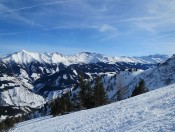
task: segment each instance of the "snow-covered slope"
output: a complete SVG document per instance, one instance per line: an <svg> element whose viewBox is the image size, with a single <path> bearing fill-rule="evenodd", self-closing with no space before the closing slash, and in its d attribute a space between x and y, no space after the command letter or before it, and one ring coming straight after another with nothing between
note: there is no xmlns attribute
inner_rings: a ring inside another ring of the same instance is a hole
<svg viewBox="0 0 175 132"><path fill-rule="evenodd" d="M108 132L117 132L115 131L124 132L124 131L131 132L153 132L164 131L173 132L175 129L175 89L175 84L169 86L155 90L151 92L111 104L97 108L86 110L84 110L67 115L55 117L54 118L48 117L36 119L20 123L15 126L15 129L10 131L17 132L28 132L28 131L32 132L37 131L48 132L57 132L55 131L64 132L79 132L77 131L86 132L92 131L99 132L103 131Z"/></svg>
<svg viewBox="0 0 175 132"><path fill-rule="evenodd" d="M83 52L78 54L72 55L64 55L57 53L43 53L45 54L37 53L30 52L23 50L13 54L2 57L2 60L5 62L14 62L20 64L28 64L34 61L38 61L39 63L54 64L62 63L65 65L76 64L83 63L87 64L92 63L102 62L107 63L111 63L113 64L117 62L123 62L130 63L128 62L136 63L151 64L155 64L163 62L167 59L168 59L168 56L166 55L154 55L139 57L108 57L101 54L92 53L88 52Z"/></svg>
<svg viewBox="0 0 175 132"><path fill-rule="evenodd" d="M36 107L44 105L45 102L43 97L35 94L32 92L28 90L23 87L16 87L10 90L5 91L1 93L2 98L4 98L3 101L5 101L6 105L14 106L18 106L22 107L27 106L33 108L38 108Z"/></svg>
<svg viewBox="0 0 175 132"><path fill-rule="evenodd" d="M0 63L0 107L5 107L3 106L10 107L25 107L36 108L39 106L43 105L45 102L44 98L32 92L31 90L33 87L33 86L29 80L25 78L27 78L27 76L17 76L8 68L7 64L3 63Z"/></svg>
<svg viewBox="0 0 175 132"><path fill-rule="evenodd" d="M123 71L119 73L107 73L103 74L102 80L104 88L105 88L108 96L109 100L114 101L118 100L117 99L117 92L119 89L120 88L121 88L128 85L135 77L140 75L140 74L144 72L143 70L136 70L138 71L133 71L131 72L127 71Z"/></svg>
<svg viewBox="0 0 175 132"><path fill-rule="evenodd" d="M160 63L157 67L150 69L149 69L143 72L134 78L126 87L127 91L126 96L131 95L131 93L135 87L140 81L142 78L145 82L145 86L150 90L153 90L159 88L175 83L175 55L174 55L165 62L161 64Z"/></svg>
<svg viewBox="0 0 175 132"><path fill-rule="evenodd" d="M30 89L32 86L28 82L14 77L10 77L6 75L4 75L4 76L0 78L0 84L1 82L0 90L1 94L0 95L0 106L19 106L23 107L27 106L33 108L35 108L44 104L45 102L43 97L39 95L37 95L30 90Z"/></svg>

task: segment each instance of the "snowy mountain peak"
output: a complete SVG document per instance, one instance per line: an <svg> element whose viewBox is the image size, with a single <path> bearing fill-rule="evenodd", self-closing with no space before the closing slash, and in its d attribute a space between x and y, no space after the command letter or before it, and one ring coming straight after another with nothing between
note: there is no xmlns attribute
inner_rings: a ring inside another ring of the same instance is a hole
<svg viewBox="0 0 175 132"><path fill-rule="evenodd" d="M13 53L16 54L27 54L32 56L34 54L40 54L36 52L32 52L24 50L20 50L20 51Z"/></svg>
<svg viewBox="0 0 175 132"><path fill-rule="evenodd" d="M167 60L169 57L170 56L166 55L154 54L156 55L152 55L137 57L135 56L133 57L120 56L120 57L117 56L113 58L118 62L126 62L130 63L128 62L133 63L138 63L151 64L149 63L154 64L161 63Z"/></svg>
<svg viewBox="0 0 175 132"><path fill-rule="evenodd" d="M175 59L175 54L173 54L173 57L172 55L171 59Z"/></svg>
<svg viewBox="0 0 175 132"><path fill-rule="evenodd" d="M98 57L104 57L104 55L98 53L86 52L82 52L74 55L71 56L86 56L89 57L87 56L91 57L89 56Z"/></svg>
<svg viewBox="0 0 175 132"><path fill-rule="evenodd" d="M163 63L163 65L167 65L168 64L170 66L174 66L175 64L175 55L173 55L173 56Z"/></svg>
<svg viewBox="0 0 175 132"><path fill-rule="evenodd" d="M77 62L82 63L91 63L104 62L108 62L108 58L107 60L105 56L104 58L104 55L95 53L86 52L82 52L80 53L79 53L75 55L69 56L71 60L72 61L76 60ZM115 63L115 62L116 61L112 62Z"/></svg>
<svg viewBox="0 0 175 132"><path fill-rule="evenodd" d="M155 55L144 56L138 57L134 57L132 58L139 59L141 61L143 62L141 63L152 63L156 64L157 63L161 63L167 60L169 57L168 55L155 54Z"/></svg>
<svg viewBox="0 0 175 132"><path fill-rule="evenodd" d="M26 50L22 50L18 52L22 52L27 53L27 51Z"/></svg>
<svg viewBox="0 0 175 132"><path fill-rule="evenodd" d="M108 57L101 54L94 53L88 52L83 52L73 55L64 55L57 52L53 53L39 53L31 52L24 50L22 50L13 54L2 57L2 60L5 62L13 62L21 64L26 64L30 63L34 61L36 62L36 61L43 64L57 64L62 63L66 65L82 63L88 64L89 63L96 63L98 62L111 63L113 64L117 62L136 63L150 64L154 64L161 63L168 59L168 56L166 55L159 55L159 54L147 56L137 57L124 57L126 56L118 57Z"/></svg>
<svg viewBox="0 0 175 132"><path fill-rule="evenodd" d="M85 54L90 55L95 54L97 53L87 52L82 52L78 54Z"/></svg>
<svg viewBox="0 0 175 132"><path fill-rule="evenodd" d="M24 64L29 63L32 61L34 61L34 60L31 55L26 52L27 51L22 50L18 52L13 53L15 54L8 55L3 57L2 60L5 62L13 62L21 64L26 63Z"/></svg>
<svg viewBox="0 0 175 132"><path fill-rule="evenodd" d="M52 53L51 54L51 55L55 55L64 56L63 54L56 52Z"/></svg>

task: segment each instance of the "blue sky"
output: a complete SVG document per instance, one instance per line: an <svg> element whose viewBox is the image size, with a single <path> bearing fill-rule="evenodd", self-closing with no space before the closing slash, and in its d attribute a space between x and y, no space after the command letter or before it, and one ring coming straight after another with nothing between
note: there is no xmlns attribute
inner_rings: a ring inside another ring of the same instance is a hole
<svg viewBox="0 0 175 132"><path fill-rule="evenodd" d="M175 13L175 0L98 0L12 0L14 1L0 0L0 55L11 53L24 49L29 51L42 52L59 52L65 54L73 54L87 51L101 53L110 56L136 56L153 54L157 53L170 55L175 53L175 19L174 15Z"/></svg>

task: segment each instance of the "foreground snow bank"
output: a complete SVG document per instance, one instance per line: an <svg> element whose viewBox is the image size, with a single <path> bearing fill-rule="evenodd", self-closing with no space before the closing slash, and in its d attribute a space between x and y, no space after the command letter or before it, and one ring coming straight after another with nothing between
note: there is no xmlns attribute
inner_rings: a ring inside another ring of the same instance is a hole
<svg viewBox="0 0 175 132"><path fill-rule="evenodd" d="M134 132L139 131L175 131L175 85L171 85L166 87L156 90L150 92L142 95L111 104L101 107L88 110L85 110L67 115L62 116L53 118L49 117L25 122L17 124L14 130L11 131L18 132L27 132L25 131L35 132L39 131L46 132L67 132L72 131L77 132L92 131L96 132L97 131L104 131L113 132L120 131L118 132L130 131Z"/></svg>

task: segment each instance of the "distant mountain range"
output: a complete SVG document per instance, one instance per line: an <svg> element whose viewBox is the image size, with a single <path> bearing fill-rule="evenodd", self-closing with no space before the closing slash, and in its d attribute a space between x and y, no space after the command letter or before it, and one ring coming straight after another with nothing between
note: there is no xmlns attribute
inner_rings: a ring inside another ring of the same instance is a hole
<svg viewBox="0 0 175 132"><path fill-rule="evenodd" d="M83 63L85 64L102 62L106 63L113 64L117 62L135 63L152 64L160 63L164 61L168 58L170 58L166 55L161 55L157 54L148 56L136 57L124 57L126 56L118 57L108 57L101 54L92 53L88 52L83 52L78 54L72 55L63 55L56 52L57 53L43 53L45 54L29 52L24 50L21 50L21 51L2 57L3 62L14 62L20 64L24 64L26 65L32 62L38 62L44 64L57 64L62 63L65 65L78 64Z"/></svg>
<svg viewBox="0 0 175 132"><path fill-rule="evenodd" d="M174 70L172 70L173 65L168 63L171 60L175 60L173 57L168 60L166 59L170 58L166 55L154 55L138 57L108 57L100 54L85 52L69 56L56 53L34 53L23 50L13 54L7 55L0 58L0 93L1 91L0 100L0 107L6 107L7 113L3 115L12 115L8 111L15 110L16 114L22 111L27 112L33 109L40 108L48 101L59 96L69 90L76 94L78 92L73 88L77 85L80 78L80 74L84 76L85 79L93 80L98 76L103 76L103 82L108 95L109 99L114 101L116 97L117 86L122 80L123 86L128 86L125 88L129 88L125 94L126 96L130 96L129 95L135 85L139 82L140 78L146 79L146 84L152 89L156 89L160 81L163 84L169 83L173 82L174 76L169 76L175 72ZM149 76L155 76L156 80L155 79L151 86L151 83ZM163 78L167 71L170 79L166 78L165 83ZM160 75L163 77L156 77ZM155 71L159 72L154 74Z"/></svg>

